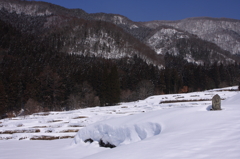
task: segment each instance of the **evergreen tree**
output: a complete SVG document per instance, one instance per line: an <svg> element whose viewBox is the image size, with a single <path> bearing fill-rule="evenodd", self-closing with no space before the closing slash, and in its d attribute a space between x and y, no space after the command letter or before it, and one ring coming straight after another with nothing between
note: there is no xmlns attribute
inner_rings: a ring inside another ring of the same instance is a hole
<svg viewBox="0 0 240 159"><path fill-rule="evenodd" d="M176 69L172 69L171 72L170 83L171 87L170 85L170 91L173 93L177 93L179 89L179 85L177 84L181 84L179 82L177 70Z"/></svg>
<svg viewBox="0 0 240 159"><path fill-rule="evenodd" d="M164 70L165 79L164 77L165 80L166 88L164 92L168 94L172 93L171 92L171 70L167 68Z"/></svg>
<svg viewBox="0 0 240 159"><path fill-rule="evenodd" d="M215 87L218 88L220 84L220 79L221 81L220 76L219 68L217 62L216 62L212 65L211 70L211 76L213 80L215 83Z"/></svg>
<svg viewBox="0 0 240 159"><path fill-rule="evenodd" d="M7 110L7 94L6 94L4 86L2 81L0 79L0 119L1 117L1 116L5 114Z"/></svg>
<svg viewBox="0 0 240 159"><path fill-rule="evenodd" d="M64 86L62 80L62 78L48 66L46 66L43 71L39 76L38 78L38 82L40 82L40 97L43 102L44 102L44 106L51 110L60 110L61 108L62 101L64 101L65 97L65 93Z"/></svg>
<svg viewBox="0 0 240 159"><path fill-rule="evenodd" d="M160 91L160 93L163 93L163 90L167 89L166 88L166 86L164 78L164 72L165 71L161 70L160 75L158 82L158 87Z"/></svg>
<svg viewBox="0 0 240 159"><path fill-rule="evenodd" d="M107 100L108 102L108 82L107 84L108 80L108 70L105 66L103 69L103 73L101 77L99 78L101 78L100 89L99 94L101 107L102 106L108 105Z"/></svg>
<svg viewBox="0 0 240 159"><path fill-rule="evenodd" d="M108 98L107 103L110 105L114 105L120 102L120 86L118 72L117 67L114 65L111 69L111 71L108 76L108 80L107 91L108 92L107 95L107 100Z"/></svg>

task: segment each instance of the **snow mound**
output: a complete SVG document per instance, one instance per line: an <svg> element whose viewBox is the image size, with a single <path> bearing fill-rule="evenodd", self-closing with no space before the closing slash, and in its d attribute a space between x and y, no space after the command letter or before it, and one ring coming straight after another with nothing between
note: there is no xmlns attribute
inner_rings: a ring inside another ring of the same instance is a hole
<svg viewBox="0 0 240 159"><path fill-rule="evenodd" d="M147 138L160 134L161 130L161 126L157 123L147 122L148 123L144 123L129 125L120 126L118 127L106 124L95 124L82 129L78 132L74 139L74 144L77 144L82 143L87 140L90 139L97 142L102 141L105 143L109 143L113 145L118 146L121 144L128 144L146 139Z"/></svg>

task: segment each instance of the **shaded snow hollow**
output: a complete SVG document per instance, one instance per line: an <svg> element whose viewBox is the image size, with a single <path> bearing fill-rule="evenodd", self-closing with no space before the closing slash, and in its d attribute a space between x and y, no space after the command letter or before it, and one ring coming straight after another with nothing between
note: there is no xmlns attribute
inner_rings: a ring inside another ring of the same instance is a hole
<svg viewBox="0 0 240 159"><path fill-rule="evenodd" d="M87 139L91 139L98 142L101 140L105 143L109 143L113 145L118 146L121 144L128 144L134 142L135 142L160 134L161 130L161 126L157 123L148 122L146 123L141 123L137 124L125 125L121 126L121 123L120 125L114 126L102 123L100 124L94 124L85 128L80 130L74 139L74 143L77 144L86 141Z"/></svg>

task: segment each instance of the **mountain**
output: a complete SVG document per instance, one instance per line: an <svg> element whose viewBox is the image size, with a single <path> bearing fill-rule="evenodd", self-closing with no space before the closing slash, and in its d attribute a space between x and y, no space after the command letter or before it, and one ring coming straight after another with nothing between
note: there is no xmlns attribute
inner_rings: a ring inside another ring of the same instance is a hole
<svg viewBox="0 0 240 159"><path fill-rule="evenodd" d="M175 55L179 55L190 62L199 63L212 63L216 61L224 63L234 62L237 58L236 56L240 54L240 21L232 19L200 18L191 18L178 21L163 21L135 22L121 15L101 13L89 14L81 9L69 9L56 5L44 2L13 0L0 0L0 9L1 20L10 23L24 32L46 36L50 34L58 35L58 41L64 46L54 46L59 48L59 51L74 54L88 55L113 59L125 57L132 57L136 55L140 57L148 63L152 63L160 66L164 65L163 56L167 53Z"/></svg>
<svg viewBox="0 0 240 159"><path fill-rule="evenodd" d="M173 27L165 26L160 26L154 31L146 38L145 43L155 50L157 54L161 54L166 55L164 54L169 53L176 56L180 56L185 57L183 58L189 62L191 62L200 64L207 63L213 63L216 61L225 63L226 62L230 62L228 63L234 62L232 55L229 52L222 49L214 43L203 40L199 38L195 35Z"/></svg>
<svg viewBox="0 0 240 159"><path fill-rule="evenodd" d="M214 61L223 62L233 62L237 57L240 53L239 48L240 50L240 36L239 31L240 21L238 20L223 18L222 19L201 17L197 18L191 18L178 21L161 21L139 22L134 22L123 16L114 14L109 14L100 13L96 14L93 14L95 19L111 22L117 25L122 28L129 33L155 50L155 53L165 55L166 53L170 53L176 55L180 55L190 62L201 63L205 62L208 63L213 63ZM188 48L189 49L181 50L184 48ZM191 42L194 41L194 44ZM179 46L184 45L181 47Z"/></svg>
<svg viewBox="0 0 240 159"><path fill-rule="evenodd" d="M136 55L141 58L146 62L161 66L163 65L163 57L158 55L148 46L122 29L114 24L107 22L96 20L94 20L93 16L80 9L67 9L59 6L44 2L22 1L10 0L12 1L1 0L0 3L1 8L0 12L1 20L11 24L22 32L36 35L43 39L47 37L51 38L56 43L54 47L58 49L60 52L64 52L70 54L86 55L98 57L103 57L109 59L113 59L127 57L132 57Z"/></svg>
<svg viewBox="0 0 240 159"><path fill-rule="evenodd" d="M150 28L155 29L163 25L171 26L182 30L198 36L200 38L207 41L214 43L220 47L221 48L228 51L233 54L240 54L240 20L221 18L199 17L198 17L196 18L190 18L177 21L160 21L144 22L143 25Z"/></svg>

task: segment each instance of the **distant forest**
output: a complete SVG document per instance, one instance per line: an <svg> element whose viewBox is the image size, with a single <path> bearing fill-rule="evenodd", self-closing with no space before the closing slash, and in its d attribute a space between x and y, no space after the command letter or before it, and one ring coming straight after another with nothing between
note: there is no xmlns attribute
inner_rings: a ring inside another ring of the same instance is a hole
<svg viewBox="0 0 240 159"><path fill-rule="evenodd" d="M37 35L24 33L24 34L9 24L0 20L0 115L15 111L16 112L23 109L30 114L42 111L56 111L69 110L97 106L108 106L117 104L120 102L126 102L140 100L152 95L175 93L183 93L195 91L202 91L208 89L236 85L238 84L240 77L240 65L237 63L225 65L216 63L200 65L189 63L180 56L175 56L168 54L165 55L165 68L160 69L157 65L148 64L139 57L115 59L106 59L99 57L68 54L59 51L58 47L54 47L59 39L53 33L43 38L39 38ZM56 44L61 47L61 43Z"/></svg>

